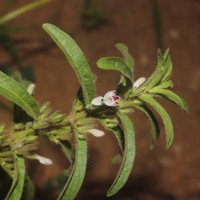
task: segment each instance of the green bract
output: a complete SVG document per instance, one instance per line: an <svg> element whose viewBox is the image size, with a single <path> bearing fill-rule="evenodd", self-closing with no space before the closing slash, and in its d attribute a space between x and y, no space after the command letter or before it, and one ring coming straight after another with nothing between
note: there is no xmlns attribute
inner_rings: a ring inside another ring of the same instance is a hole
<svg viewBox="0 0 200 200"><path fill-rule="evenodd" d="M0 71L0 94L12 102L21 109L27 113L27 120L21 119L17 119L7 133L2 124L0 127L0 165L8 174L12 178L13 182L10 190L5 198L9 200L19 200L23 198L34 199L34 191L31 181L26 173L25 167L24 158L34 159L39 158L40 163L51 164L51 160L34 154L38 147L38 135L45 135L52 142L59 146L69 161L70 165L69 169L70 173L63 189L58 198L60 200L74 200L82 185L86 173L87 159L87 134L90 133L98 137L104 134L97 129L100 122L106 130L111 131L115 137L118 143L120 153L122 158L118 173L107 193L109 197L115 195L126 183L131 173L135 157L135 132L133 124L128 115L135 109L142 111L150 122L152 135L152 142L150 148L154 147L160 135L160 131L157 119L154 114L155 111L161 118L165 127L166 137L166 148L170 147L173 141L174 135L174 131L171 118L164 107L155 98L160 97L179 105L182 110L188 112L188 105L184 100L172 91L173 83L170 79L172 72L172 65L168 49L163 55L159 49L157 55L157 65L155 70L147 80L144 77L137 80L133 80L134 74L134 61L128 50L127 46L121 43L117 44L116 47L122 54L123 58L115 57L108 57L100 58L97 62L97 66L102 69L118 71L121 75L119 83L116 87L117 95L115 91L109 92L103 97L99 97L104 103L95 104L92 100L96 97L94 81L94 76L91 71L88 62L80 48L70 36L52 24L44 24L43 28L52 38L64 54L69 62L75 73L80 84L80 89L74 102L72 112L67 116L51 109L49 103L38 106L35 99L27 92L26 88ZM14 116L16 116L16 110L14 110ZM32 117L28 119L28 115ZM101 133L100 135L94 133Z"/></svg>

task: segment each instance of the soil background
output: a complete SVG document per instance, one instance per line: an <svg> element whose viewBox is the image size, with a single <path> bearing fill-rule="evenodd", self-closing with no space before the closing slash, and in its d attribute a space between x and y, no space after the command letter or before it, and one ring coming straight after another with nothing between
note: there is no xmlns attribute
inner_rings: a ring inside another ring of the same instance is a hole
<svg viewBox="0 0 200 200"><path fill-rule="evenodd" d="M132 116L136 131L136 144L137 150L135 162L132 174L124 188L116 195L110 198L106 198L106 192L109 188L119 168L111 163L111 159L118 151L116 140L111 133L107 132L105 137L99 138L89 137L89 160L87 174L82 188L76 200L95 199L130 200L200 200L200 67L200 0L158 0L162 29L163 49L169 47L174 68L172 78L175 86L174 91L188 102L190 109L189 114L184 113L175 105L162 100L161 104L165 106L173 120L175 133L174 143L169 150L165 150L165 136L164 127L160 119L161 137L153 150L149 149L151 137L149 124L143 114L135 110ZM41 104L49 100L53 108L67 114L70 112L73 100L79 87L76 77L65 58L61 52L42 29L41 24L48 22L54 24L66 32L72 35L85 54L93 71L97 76L96 84L98 95L102 95L110 90L115 89L120 77L118 73L98 69L95 64L98 59L104 56L121 56L114 46L118 42L126 43L135 60L135 79L143 76L148 77L156 67L157 39L157 32L151 0L102 0L98 3L106 13L104 21L94 28L87 28L82 24L81 14L85 1L63 0L55 0L19 17L9 22L8 25L24 26L29 28L24 31L10 34L20 56L25 64L33 67L37 87L35 93L37 100ZM36 162L27 162L27 168L36 187L36 200L56 199L57 192L53 193L45 188L46 182L62 173L68 164L59 149L42 138L40 145L40 154L49 157L53 160L54 165L49 167L42 166ZM0 50L0 62L15 65L1 45ZM11 114L2 108L0 120L9 125ZM17 8L31 1L25 0L18 0L12 8ZM0 7L5 4L6 0L1 0ZM7 106L12 106L3 99Z"/></svg>

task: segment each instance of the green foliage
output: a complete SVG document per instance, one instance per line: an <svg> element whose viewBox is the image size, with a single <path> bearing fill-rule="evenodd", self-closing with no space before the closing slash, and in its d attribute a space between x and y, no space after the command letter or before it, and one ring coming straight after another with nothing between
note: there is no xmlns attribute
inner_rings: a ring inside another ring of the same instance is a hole
<svg viewBox="0 0 200 200"><path fill-rule="evenodd" d="M128 50L128 47L125 45L121 43L116 44L115 46L122 54L124 58L124 60L126 64L129 68L133 76L134 61L133 57L131 56Z"/></svg>
<svg viewBox="0 0 200 200"><path fill-rule="evenodd" d="M124 58L112 57L106 57L98 60L97 64L101 69L118 71L121 75L117 90L117 94L112 91L108 92L104 97L97 97L100 101L94 102L95 92L94 77L90 69L87 61L82 51L71 37L55 26L50 24L44 24L43 27L66 56L78 79L81 88L73 105L72 112L67 116L51 109L49 103L38 106L35 99L27 92L26 88L22 82L18 83L0 71L0 94L11 101L21 109L20 112L27 112L26 120L19 119L15 120L9 131L5 131L4 126L0 126L0 165L8 174L12 178L13 183L6 199L12 199L19 200L23 197L33 199L34 194L31 181L27 176L25 168L24 159L38 159L40 163L48 165L52 164L51 160L40 156L34 153L38 148L38 135L45 135L52 142L59 146L69 161L70 165L68 170L70 174L64 187L58 199L63 200L74 200L81 187L86 173L87 159L87 134L92 134L98 137L102 136L103 132L97 129L99 120L104 128L112 132L117 140L122 158L119 170L117 175L106 196L113 196L125 185L132 170L135 157L135 132L133 124L128 115L135 109L142 111L150 122L152 135L152 139L151 148L154 147L159 137L160 132L157 120L153 112L149 107L153 108L161 118L165 127L166 137L166 147L169 148L173 142L174 132L171 118L165 109L155 98L160 97L173 102L188 113L188 105L184 100L172 91L173 83L170 79L172 71L172 65L168 49L163 56L159 49L157 56L158 60L156 69L145 83L144 78L133 81L134 61L127 48L124 44L117 44L116 47L122 54ZM28 115L32 117L28 119Z"/></svg>
<svg viewBox="0 0 200 200"><path fill-rule="evenodd" d="M35 119L38 117L39 113L39 108L34 98L29 94L25 88L21 86L18 82L14 81L13 79L1 72L0 73L0 94L11 101L15 104L19 106L27 112L27 114L28 114Z"/></svg>
<svg viewBox="0 0 200 200"><path fill-rule="evenodd" d="M65 55L69 62L73 68L79 81L83 91L84 99L86 104L89 104L95 96L95 89L93 77L92 73L89 67L89 65L82 51L81 50L71 37L61 30L55 26L50 24L44 24L43 27L44 29L51 37L59 47Z"/></svg>
<svg viewBox="0 0 200 200"><path fill-rule="evenodd" d="M132 122L131 121L128 117L128 116L122 113L118 112L118 116L120 120L121 124L123 128L125 141L124 146L125 148L123 153L123 157L119 172L118 173L111 187L108 192L107 196L112 196L115 194L123 187L127 180L132 170L134 160L135 156L135 133Z"/></svg>
<svg viewBox="0 0 200 200"><path fill-rule="evenodd" d="M21 198L23 191L24 184L25 180L25 167L24 158L16 156L14 160L14 176L12 185L8 194L6 198L6 200L12 200L21 199Z"/></svg>
<svg viewBox="0 0 200 200"><path fill-rule="evenodd" d="M132 75L131 71L127 65L121 58L113 57L106 57L99 59L97 62L97 66L102 69L109 70L115 70L120 72L126 77L131 80L132 80Z"/></svg>
<svg viewBox="0 0 200 200"><path fill-rule="evenodd" d="M169 148L171 145L173 141L174 136L174 132L173 127L170 116L168 114L164 108L155 100L149 95L143 95L145 96L140 96L140 99L146 103L152 106L158 113L161 117L163 121L165 127L166 133L166 148Z"/></svg>
<svg viewBox="0 0 200 200"><path fill-rule="evenodd" d="M5 15L1 17L0 18L0 25L4 24L13 19L24 13L34 9L35 8L52 0L37 0L33 2L20 8L8 13Z"/></svg>

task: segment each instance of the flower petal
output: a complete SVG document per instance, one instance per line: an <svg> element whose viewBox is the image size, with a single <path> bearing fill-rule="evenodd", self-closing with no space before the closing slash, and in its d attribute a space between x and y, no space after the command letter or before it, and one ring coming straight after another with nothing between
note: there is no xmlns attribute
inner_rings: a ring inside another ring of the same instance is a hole
<svg viewBox="0 0 200 200"><path fill-rule="evenodd" d="M116 90L114 90L107 92L104 96L104 103L108 106L117 106L118 104L118 100L121 98L117 95L116 94Z"/></svg>
<svg viewBox="0 0 200 200"><path fill-rule="evenodd" d="M139 78L134 82L133 87L136 88L137 88L143 84L146 80L146 78L145 77L141 77Z"/></svg>
<svg viewBox="0 0 200 200"><path fill-rule="evenodd" d="M95 98L92 100L92 105L99 106L103 104L103 98L104 97L100 96Z"/></svg>
<svg viewBox="0 0 200 200"><path fill-rule="evenodd" d="M28 87L27 90L29 94L33 94L35 88L35 84L31 83Z"/></svg>
<svg viewBox="0 0 200 200"><path fill-rule="evenodd" d="M108 92L104 95L104 100L114 96L116 95L116 90L112 90Z"/></svg>
<svg viewBox="0 0 200 200"><path fill-rule="evenodd" d="M103 131L96 129L90 129L89 132L90 133L94 136L97 137L101 137L105 135Z"/></svg>
<svg viewBox="0 0 200 200"><path fill-rule="evenodd" d="M35 154L30 157L33 159L34 159L38 160L41 164L48 165L52 165L53 163L51 159L45 157Z"/></svg>

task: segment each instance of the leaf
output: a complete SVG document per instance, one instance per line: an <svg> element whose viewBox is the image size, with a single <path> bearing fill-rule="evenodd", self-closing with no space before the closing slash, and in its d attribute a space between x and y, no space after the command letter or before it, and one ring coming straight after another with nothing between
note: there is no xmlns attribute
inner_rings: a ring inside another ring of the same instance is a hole
<svg viewBox="0 0 200 200"><path fill-rule="evenodd" d="M171 80L167 80L169 81L163 82L159 85L155 87L151 88L153 89L157 89L160 88L165 89L169 88L173 88L174 85L172 81Z"/></svg>
<svg viewBox="0 0 200 200"><path fill-rule="evenodd" d="M39 108L36 101L34 99L27 91L24 87L23 87L17 82L5 74L1 72L0 73L0 94L11 101L15 104L22 108L23 110L27 112L27 114L36 119L40 113Z"/></svg>
<svg viewBox="0 0 200 200"><path fill-rule="evenodd" d="M150 148L153 148L155 145L158 139L160 134L160 130L159 127L158 122L152 111L144 104L143 103L141 104L135 105L136 108L141 111L144 112L144 113L148 119L151 125L152 130L151 128L151 130L153 139L152 140L152 144L151 142Z"/></svg>
<svg viewBox="0 0 200 200"><path fill-rule="evenodd" d="M132 81L132 73L128 66L127 65L124 61L123 59L116 57L104 57L100 59L97 62L97 66L102 69L109 70L113 70L118 71L124 75L126 77Z"/></svg>
<svg viewBox="0 0 200 200"><path fill-rule="evenodd" d="M166 98L170 100L176 104L181 107L181 109L187 112L188 114L189 107L185 100L183 99L173 92L169 90L165 89L154 88L149 91L150 93L159 95Z"/></svg>
<svg viewBox="0 0 200 200"><path fill-rule="evenodd" d="M107 196L112 196L115 194L123 187L127 180L130 174L132 169L135 156L135 143L134 130L133 125L131 121L126 114L118 113L118 115L123 127L125 139L125 148L124 150L122 162L118 173L112 185L107 194Z"/></svg>
<svg viewBox="0 0 200 200"><path fill-rule="evenodd" d="M92 100L96 95L95 94L95 87L94 83L93 76L88 63L82 51L81 50L72 38L67 34L55 26L47 23L42 26L44 29L50 36L62 51L68 60L70 64L75 72L83 91L83 93L84 99L86 104L90 104Z"/></svg>
<svg viewBox="0 0 200 200"><path fill-rule="evenodd" d="M105 123L105 119L101 119L99 120L105 129L112 132L116 138L118 142L120 149L121 152L123 152L124 148L124 135L122 130L120 126L110 127Z"/></svg>
<svg viewBox="0 0 200 200"><path fill-rule="evenodd" d="M24 158L16 156L15 161L15 172L13 182L8 194L5 200L20 200L23 192L23 190L25 179L25 167Z"/></svg>
<svg viewBox="0 0 200 200"><path fill-rule="evenodd" d="M134 61L133 57L129 54L128 48L125 44L121 43L117 43L115 46L122 54L124 58L125 62L129 68L132 73L133 73L134 65Z"/></svg>
<svg viewBox="0 0 200 200"><path fill-rule="evenodd" d="M161 117L165 127L166 135L166 148L169 148L171 145L173 141L174 135L173 125L170 117L166 110L155 100L149 95L141 95L139 98L146 103L152 106L158 113Z"/></svg>
<svg viewBox="0 0 200 200"><path fill-rule="evenodd" d="M5 15L1 17L0 18L0 25L5 23L23 14L24 13L29 11L41 5L51 1L52 0L38 0L34 2L33 2L21 7L22 8L20 8L8 13Z"/></svg>
<svg viewBox="0 0 200 200"><path fill-rule="evenodd" d="M127 98L125 97L129 96L130 91L131 92L133 85L133 84L132 80L131 80L127 78L123 75L122 74L117 88L117 94L122 97L123 97Z"/></svg>
<svg viewBox="0 0 200 200"><path fill-rule="evenodd" d="M30 178L26 173L25 180L25 182L23 194L21 199L24 200L34 200L35 190L34 186L31 179Z"/></svg>
<svg viewBox="0 0 200 200"><path fill-rule="evenodd" d="M59 141L59 145L60 145L63 152L70 163L72 163L72 159L74 158L74 152L70 143L71 142L65 141L61 141L63 142Z"/></svg>
<svg viewBox="0 0 200 200"><path fill-rule="evenodd" d="M75 156L75 160L73 168L70 176L65 186L58 199L59 200L73 200L79 191L81 186L83 182L84 177L86 172L87 156L87 141L84 139L79 139L78 137L78 133L75 133L76 137Z"/></svg>
<svg viewBox="0 0 200 200"><path fill-rule="evenodd" d="M162 54L160 50L158 50L157 57L157 66L154 72L149 78L144 85L146 86L145 91L147 91L156 85L160 80L164 74L166 70L165 62L163 56L162 58Z"/></svg>
<svg viewBox="0 0 200 200"><path fill-rule="evenodd" d="M164 57L165 61L165 65L167 68L167 70L165 74L162 78L162 82L163 82L169 79L172 73L173 67L169 53L169 49L168 51L166 51L163 57Z"/></svg>

